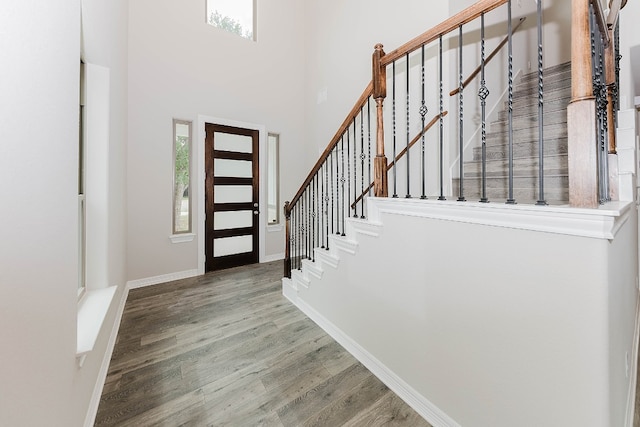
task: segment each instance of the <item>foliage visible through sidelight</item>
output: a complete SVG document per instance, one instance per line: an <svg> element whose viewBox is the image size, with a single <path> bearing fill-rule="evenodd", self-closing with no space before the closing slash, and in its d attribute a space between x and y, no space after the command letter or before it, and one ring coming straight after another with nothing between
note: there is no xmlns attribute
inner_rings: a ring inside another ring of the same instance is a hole
<svg viewBox="0 0 640 427"><path fill-rule="evenodd" d="M174 174L173 209L173 234L188 233L191 231L190 198L190 162L191 122L186 121L174 120Z"/></svg>

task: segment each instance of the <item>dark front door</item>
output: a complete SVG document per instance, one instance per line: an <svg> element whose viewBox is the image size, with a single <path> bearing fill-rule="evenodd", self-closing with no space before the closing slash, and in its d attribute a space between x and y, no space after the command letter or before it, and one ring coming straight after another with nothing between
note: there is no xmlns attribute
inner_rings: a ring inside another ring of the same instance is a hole
<svg viewBox="0 0 640 427"><path fill-rule="evenodd" d="M205 255L206 259L205 270L210 271L258 262L259 222L259 192L258 131L207 123L206 128L205 155L205 208L206 212Z"/></svg>

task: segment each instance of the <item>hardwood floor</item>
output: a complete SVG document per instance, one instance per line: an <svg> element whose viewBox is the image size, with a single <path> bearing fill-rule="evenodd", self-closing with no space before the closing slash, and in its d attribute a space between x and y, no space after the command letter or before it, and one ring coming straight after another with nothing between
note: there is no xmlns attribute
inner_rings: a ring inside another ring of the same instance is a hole
<svg viewBox="0 0 640 427"><path fill-rule="evenodd" d="M128 298L97 415L95 426L427 426L431 426L409 407L339 345L281 295L282 262L276 262L232 269L131 291Z"/></svg>

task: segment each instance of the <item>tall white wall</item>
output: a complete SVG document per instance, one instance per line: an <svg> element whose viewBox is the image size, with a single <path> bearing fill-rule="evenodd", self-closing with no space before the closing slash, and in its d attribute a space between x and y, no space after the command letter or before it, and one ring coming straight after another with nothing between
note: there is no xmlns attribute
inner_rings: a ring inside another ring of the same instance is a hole
<svg viewBox="0 0 640 427"><path fill-rule="evenodd" d="M281 203L291 197L311 165L305 160L306 137L302 105L304 82L304 28L302 3L294 0L276 0L258 3L258 42L247 40L205 24L205 0L170 1L166 0L137 0L129 2L129 112L128 181L128 279L133 280L196 269L198 260L197 239L186 243L174 244L170 243L172 206L172 118L193 121L195 139L198 115L264 126L266 131L280 133ZM284 232L267 232L263 224L260 232L265 235L266 255L282 253L284 249ZM200 184L192 175L192 195L197 194ZM205 209L193 198L193 212Z"/></svg>
<svg viewBox="0 0 640 427"><path fill-rule="evenodd" d="M0 338L3 342L0 357L0 425L23 426L47 425L78 426L83 424L98 378L115 312L113 306L94 349L80 369L76 360L76 331L78 259L77 227L79 76L81 48L80 0L55 0L46 2L28 0L17 2L5 2L0 5L0 50L4 53L0 68L0 91L5 102L0 103L0 134L4 142L0 162L0 175L6 184L3 188L0 228L3 240L0 250ZM113 191L109 201L110 231L108 271L110 284L124 286L125 256L124 237L124 167L126 107L126 27L118 27L117 23L126 23L125 0L118 0L98 7L101 1L85 1L85 51L89 60L111 67L112 106L110 187Z"/></svg>
<svg viewBox="0 0 640 427"><path fill-rule="evenodd" d="M449 16L447 2L429 2L414 0L391 2L380 0L358 0L352 1L330 0L305 0L306 44L306 82L304 104L306 114L308 154L310 162L315 162L328 143L371 79L371 56L377 43L383 43L385 51L389 52L434 26Z"/></svg>

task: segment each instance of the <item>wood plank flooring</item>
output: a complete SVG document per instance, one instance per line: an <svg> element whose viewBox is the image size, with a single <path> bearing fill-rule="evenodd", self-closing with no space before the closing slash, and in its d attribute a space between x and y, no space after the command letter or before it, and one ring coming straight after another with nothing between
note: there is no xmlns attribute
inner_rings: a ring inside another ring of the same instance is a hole
<svg viewBox="0 0 640 427"><path fill-rule="evenodd" d="M130 291L97 414L96 426L363 426L431 426L339 345L281 295L282 262L242 267Z"/></svg>

